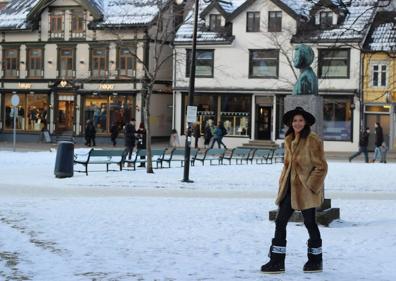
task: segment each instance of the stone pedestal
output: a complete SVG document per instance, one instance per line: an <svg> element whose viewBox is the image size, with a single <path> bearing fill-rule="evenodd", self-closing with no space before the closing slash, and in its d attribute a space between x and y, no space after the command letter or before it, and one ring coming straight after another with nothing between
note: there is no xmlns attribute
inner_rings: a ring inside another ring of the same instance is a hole
<svg viewBox="0 0 396 281"><path fill-rule="evenodd" d="M284 105L284 112L286 112L294 109L298 106L302 107L306 111L310 113L314 116L316 120L315 124L311 127L312 131L316 133L321 137L323 136L323 97L316 95L292 95L285 97Z"/></svg>
<svg viewBox="0 0 396 281"><path fill-rule="evenodd" d="M318 134L323 139L323 97L316 95L292 95L285 98L284 108L284 112L295 109L298 105L306 111L310 113L314 116L316 120L315 124L311 127L312 131ZM331 199L324 199L323 204L317 209L316 218L317 222L322 225L327 226L334 220L340 218L340 208L331 208ZM304 220L301 211L295 211L289 221L294 222L303 222ZM269 220L275 220L278 212L278 210L273 210L269 212Z"/></svg>
<svg viewBox="0 0 396 281"><path fill-rule="evenodd" d="M322 205L318 208L317 207L316 217L317 223L325 226L329 226L329 225L333 220L341 218L340 217L340 209L338 208L332 208L331 205L331 199L324 199L324 201ZM291 222L302 222L304 221L302 213L299 211L295 211L289 220ZM269 220L274 221L276 218L278 211L279 210L273 210L269 212Z"/></svg>

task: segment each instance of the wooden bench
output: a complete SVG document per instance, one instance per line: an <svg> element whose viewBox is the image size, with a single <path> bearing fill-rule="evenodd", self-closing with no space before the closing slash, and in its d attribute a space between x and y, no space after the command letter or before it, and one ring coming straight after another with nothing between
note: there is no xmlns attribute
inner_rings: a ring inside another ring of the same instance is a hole
<svg viewBox="0 0 396 281"><path fill-rule="evenodd" d="M136 170L136 167L138 163L146 165L147 161L147 149L139 149L132 155L132 159L131 160L125 159L124 162L128 164L132 164L133 166L133 170ZM160 167L159 166L159 164L162 168L162 160L164 156L165 152L165 149L151 149L152 155L152 162L156 164L156 168ZM145 157L143 158L140 157Z"/></svg>
<svg viewBox="0 0 396 281"><path fill-rule="evenodd" d="M273 159L274 151L273 149L267 149L257 148L259 149L255 149L250 159L250 162L253 163L253 160L256 160L256 164L264 164L264 160L265 162L265 164L272 164Z"/></svg>
<svg viewBox="0 0 396 281"><path fill-rule="evenodd" d="M284 149L280 147L281 148L277 148L274 152L273 159L274 157L274 161L276 164L278 159L280 163L283 163L284 161Z"/></svg>
<svg viewBox="0 0 396 281"><path fill-rule="evenodd" d="M85 166L85 171L75 170L77 172L85 172L88 176L88 164L106 164L106 172L110 171L109 170L109 165L113 164L117 164L122 172L122 168L126 155L127 157L127 150L118 150L114 149L110 150L95 149L91 149L87 154L74 154L74 165L79 164Z"/></svg>
<svg viewBox="0 0 396 281"><path fill-rule="evenodd" d="M214 165L212 163L213 161L217 161L219 166L221 163L222 165L223 158L225 153L225 149L224 148L212 149L207 149L202 151L202 153L197 153L197 154L193 159L192 157L191 165L193 166L195 165L195 161L201 161L202 163L203 166L204 164L207 159L210 163L210 165ZM201 151L202 150L198 151L201 152Z"/></svg>
<svg viewBox="0 0 396 281"><path fill-rule="evenodd" d="M223 160L228 160L228 161L230 165L232 164L232 160L235 160L235 162L237 165L239 161L241 165L245 160L247 165L248 164L250 155L251 155L251 150L253 149L247 148L233 148L229 154L226 153L223 158Z"/></svg>
<svg viewBox="0 0 396 281"><path fill-rule="evenodd" d="M162 162L166 162L167 163L169 168L171 167L171 162L180 162L181 167L185 166L184 165L185 157L185 148L175 148L171 150L170 153L165 153L163 157ZM190 148L190 159L191 159L195 158L198 152L198 149L194 148Z"/></svg>

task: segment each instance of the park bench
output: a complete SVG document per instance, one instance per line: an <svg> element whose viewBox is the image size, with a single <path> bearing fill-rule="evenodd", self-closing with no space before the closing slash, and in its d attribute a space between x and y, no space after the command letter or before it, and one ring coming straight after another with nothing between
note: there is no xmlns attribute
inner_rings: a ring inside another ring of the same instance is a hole
<svg viewBox="0 0 396 281"><path fill-rule="evenodd" d="M256 164L264 164L265 161L265 164L272 164L273 159L274 151L273 149L269 149L257 148L259 149L255 149L253 153L251 155L250 162L253 163L253 160L256 160Z"/></svg>
<svg viewBox="0 0 396 281"><path fill-rule="evenodd" d="M239 161L241 165L245 160L247 165L251 154L251 150L253 149L247 148L233 148L230 153L224 155L223 159L223 163L224 165L224 160L228 160L228 161L230 165L232 164L232 160L235 160L235 162L237 165Z"/></svg>
<svg viewBox="0 0 396 281"><path fill-rule="evenodd" d="M212 149L207 149L202 151L200 154L201 150L198 152L196 156L192 158L191 165L193 166L195 165L195 161L201 161L203 166L206 160L210 161L210 165L215 165L211 163L214 161L218 161L218 165L222 164L223 158L225 153L225 149L221 148L216 149L210 148Z"/></svg>
<svg viewBox="0 0 396 281"><path fill-rule="evenodd" d="M162 162L163 162L167 163L169 168L171 167L171 162L180 162L180 164L183 168L184 164L185 158L185 148L173 148L169 153L165 153L163 157ZM190 151L190 159L192 159L197 156L198 151L199 150L195 148L191 148Z"/></svg>
<svg viewBox="0 0 396 281"><path fill-rule="evenodd" d="M283 163L284 161L284 149L280 147L281 148L277 148L274 152L273 158L275 163L279 160L280 163Z"/></svg>
<svg viewBox="0 0 396 281"><path fill-rule="evenodd" d="M147 149L139 149L132 155L132 159L126 159L125 158L124 163L130 164L133 166L133 170L136 170L137 164L144 164L144 166L147 162ZM151 149L152 155L152 163L155 163L157 169L160 165L162 168L162 160L164 156L165 152L165 149Z"/></svg>
<svg viewBox="0 0 396 281"><path fill-rule="evenodd" d="M123 163L127 154L127 150L111 149L113 150L95 149L91 149L88 153L84 154L74 154L74 165L78 164L85 167L85 171L75 170L77 172L85 172L88 176L88 165L93 164L99 164L106 165L106 172L110 171L109 170L109 165L114 164L119 166L120 172L122 169Z"/></svg>

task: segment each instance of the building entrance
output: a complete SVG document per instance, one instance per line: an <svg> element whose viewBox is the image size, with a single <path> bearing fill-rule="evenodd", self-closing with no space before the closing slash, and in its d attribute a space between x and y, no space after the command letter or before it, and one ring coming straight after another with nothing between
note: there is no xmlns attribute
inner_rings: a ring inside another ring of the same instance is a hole
<svg viewBox="0 0 396 281"><path fill-rule="evenodd" d="M268 106L256 105L256 135L256 139L261 140L271 140L271 136L272 112L272 107Z"/></svg>
<svg viewBox="0 0 396 281"><path fill-rule="evenodd" d="M74 108L75 108L74 94L59 94L58 101L57 115L55 121L56 119L56 131L61 132L69 131L73 131L74 120L75 114Z"/></svg>

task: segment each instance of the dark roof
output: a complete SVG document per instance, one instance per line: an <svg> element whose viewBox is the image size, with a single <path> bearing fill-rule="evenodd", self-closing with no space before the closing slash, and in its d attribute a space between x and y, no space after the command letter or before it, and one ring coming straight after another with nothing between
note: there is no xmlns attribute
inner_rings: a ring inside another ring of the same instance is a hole
<svg viewBox="0 0 396 281"><path fill-rule="evenodd" d="M365 42L364 46L364 50L369 51L375 51L396 52L396 11L390 12L378 12L371 27L368 35Z"/></svg>

